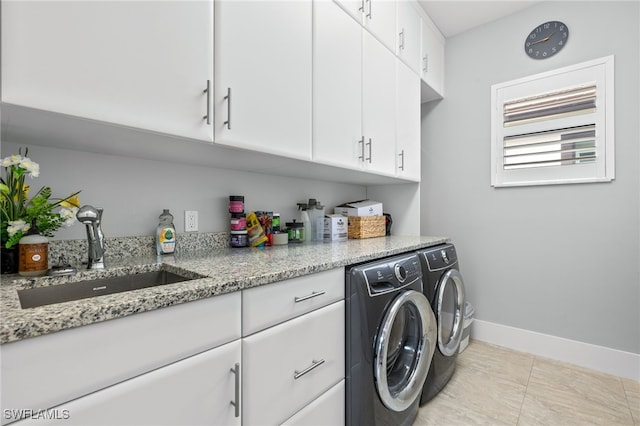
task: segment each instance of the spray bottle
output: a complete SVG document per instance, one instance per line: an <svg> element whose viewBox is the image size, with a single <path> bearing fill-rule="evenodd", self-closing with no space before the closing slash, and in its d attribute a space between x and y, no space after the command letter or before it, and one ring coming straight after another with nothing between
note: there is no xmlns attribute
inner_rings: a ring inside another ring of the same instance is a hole
<svg viewBox="0 0 640 426"><path fill-rule="evenodd" d="M303 225L304 231L304 242L311 242L311 224L309 215L307 210L309 206L305 203L297 203L298 209L300 212L300 221Z"/></svg>

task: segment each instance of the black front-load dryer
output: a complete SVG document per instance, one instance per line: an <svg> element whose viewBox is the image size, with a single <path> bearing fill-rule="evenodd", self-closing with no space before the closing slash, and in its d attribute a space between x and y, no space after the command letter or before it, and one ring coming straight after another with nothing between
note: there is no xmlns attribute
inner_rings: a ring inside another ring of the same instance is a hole
<svg viewBox="0 0 640 426"><path fill-rule="evenodd" d="M424 295L420 264L416 253L409 253L346 268L346 363L345 421L346 425L368 426L383 425L394 426L411 425L416 417L424 383L436 345L436 321L427 299Z"/></svg>
<svg viewBox="0 0 640 426"><path fill-rule="evenodd" d="M454 373L463 329L465 298L464 282L459 270L459 265L456 251L453 244L445 244L418 251L418 254L422 268L424 291L436 318L437 326L437 345L424 387L420 405L425 404L443 389Z"/></svg>

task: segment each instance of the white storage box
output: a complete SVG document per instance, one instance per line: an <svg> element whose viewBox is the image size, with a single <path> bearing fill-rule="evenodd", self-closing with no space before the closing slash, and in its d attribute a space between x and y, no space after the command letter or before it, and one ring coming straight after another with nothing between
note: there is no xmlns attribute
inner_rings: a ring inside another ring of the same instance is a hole
<svg viewBox="0 0 640 426"><path fill-rule="evenodd" d="M474 320L474 315L475 311L473 306L469 302L465 302L465 306L463 326L463 331L461 341L459 348L459 353L463 352L469 344L471 325Z"/></svg>
<svg viewBox="0 0 640 426"><path fill-rule="evenodd" d="M344 216L383 216L383 205L382 203L370 200L361 200L345 203L334 208L334 213L343 215Z"/></svg>
<svg viewBox="0 0 640 426"><path fill-rule="evenodd" d="M348 238L348 218L342 215L338 214L329 214L324 217L324 232L323 239L325 242L338 241L346 241Z"/></svg>

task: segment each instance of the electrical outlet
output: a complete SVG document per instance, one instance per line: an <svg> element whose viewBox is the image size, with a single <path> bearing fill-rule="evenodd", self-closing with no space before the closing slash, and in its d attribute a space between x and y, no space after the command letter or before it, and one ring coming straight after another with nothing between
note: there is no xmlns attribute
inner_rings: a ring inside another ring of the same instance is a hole
<svg viewBox="0 0 640 426"><path fill-rule="evenodd" d="M198 231L198 212L196 211L185 211L185 232L191 232Z"/></svg>

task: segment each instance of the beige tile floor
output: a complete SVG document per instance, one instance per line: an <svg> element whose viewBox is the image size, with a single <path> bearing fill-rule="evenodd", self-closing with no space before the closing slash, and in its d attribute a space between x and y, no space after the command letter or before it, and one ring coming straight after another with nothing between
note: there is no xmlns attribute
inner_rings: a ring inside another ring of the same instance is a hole
<svg viewBox="0 0 640 426"><path fill-rule="evenodd" d="M447 386L433 399L421 408L413 426L441 425L445 426L468 425L515 425L519 426L538 425L550 426L591 425L640 425L640 383L521 352L472 340L468 347L459 355L456 371Z"/></svg>

